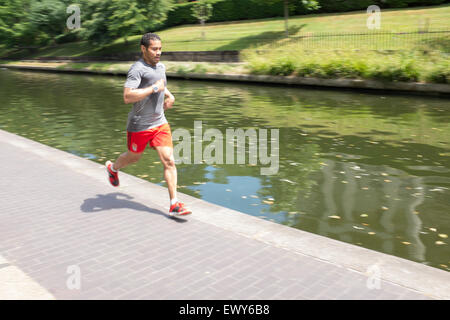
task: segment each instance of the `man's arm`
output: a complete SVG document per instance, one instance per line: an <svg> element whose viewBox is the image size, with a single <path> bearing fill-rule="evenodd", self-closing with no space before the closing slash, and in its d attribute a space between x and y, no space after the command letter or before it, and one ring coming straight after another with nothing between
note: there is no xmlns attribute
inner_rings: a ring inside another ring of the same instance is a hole
<svg viewBox="0 0 450 320"><path fill-rule="evenodd" d="M175 103L175 98L167 88L166 86L165 91L164 110L168 110L166 109L172 108L174 101Z"/></svg>
<svg viewBox="0 0 450 320"><path fill-rule="evenodd" d="M165 89L164 85L164 81L161 79L156 82L152 85L148 87L139 89L127 88L126 86L124 89L123 96L124 102L125 104L134 103L142 100L149 95L154 93L159 92ZM153 86L158 86L158 90L156 91L153 90Z"/></svg>

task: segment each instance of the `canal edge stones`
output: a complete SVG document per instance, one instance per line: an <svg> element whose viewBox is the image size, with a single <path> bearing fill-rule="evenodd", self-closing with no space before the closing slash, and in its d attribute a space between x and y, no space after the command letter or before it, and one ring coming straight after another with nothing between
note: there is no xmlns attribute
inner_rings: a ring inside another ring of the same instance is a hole
<svg viewBox="0 0 450 320"><path fill-rule="evenodd" d="M257 83L290 85L291 86L307 86L337 88L343 88L361 90L379 90L397 92L403 92L423 94L450 96L450 85L444 84L423 83L415 82L389 82L374 80L352 79L328 79L286 76L255 75L235 74L192 73L180 74L172 72L166 72L167 78L175 78L199 80L211 80L240 82ZM41 66L27 66L16 64L0 64L0 68L62 72L110 75L126 75L127 71L112 71L90 70L84 70L68 68L64 69Z"/></svg>

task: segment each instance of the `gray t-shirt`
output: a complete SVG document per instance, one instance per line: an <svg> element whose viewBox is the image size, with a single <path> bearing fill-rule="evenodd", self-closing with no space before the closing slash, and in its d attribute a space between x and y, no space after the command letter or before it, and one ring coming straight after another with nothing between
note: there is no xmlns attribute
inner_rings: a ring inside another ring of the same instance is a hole
<svg viewBox="0 0 450 320"><path fill-rule="evenodd" d="M134 103L131 111L128 116L127 127L127 131L134 132L143 131L167 123L164 113L164 91L159 91L161 92L151 94L140 101ZM136 89L137 88L145 88L150 86L160 79L164 79L164 82L167 87L167 82L164 64L158 63L153 67L140 58L129 69L124 87Z"/></svg>

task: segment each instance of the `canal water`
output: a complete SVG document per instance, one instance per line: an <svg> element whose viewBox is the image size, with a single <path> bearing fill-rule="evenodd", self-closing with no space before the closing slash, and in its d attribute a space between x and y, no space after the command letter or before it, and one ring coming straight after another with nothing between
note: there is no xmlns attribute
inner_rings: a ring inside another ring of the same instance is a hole
<svg viewBox="0 0 450 320"><path fill-rule="evenodd" d="M179 191L201 199L271 221L450 271L450 139L450 100L443 98L325 90L169 79L168 87L176 98L174 109L165 112L173 131L181 129L194 135L194 122L201 121L203 130L216 129L225 135L227 129L267 129L269 136L272 129L279 129L279 165L277 174L261 175L261 169L269 166L260 163L228 164L177 164ZM96 76L16 71L1 69L0 74L0 129L8 131L102 164L109 159L113 160L126 149L126 119L131 106L123 103L122 90L125 77ZM127 167L123 171L157 184L165 186L161 164L154 150L147 148L146 154L138 164Z"/></svg>

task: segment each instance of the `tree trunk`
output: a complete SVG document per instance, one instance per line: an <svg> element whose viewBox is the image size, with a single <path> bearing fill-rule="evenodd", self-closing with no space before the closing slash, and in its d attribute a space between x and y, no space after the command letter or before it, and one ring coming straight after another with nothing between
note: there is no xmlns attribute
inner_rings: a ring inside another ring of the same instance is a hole
<svg viewBox="0 0 450 320"><path fill-rule="evenodd" d="M202 18L201 23L201 29L202 39L206 38L205 37L204 26L205 22Z"/></svg>
<svg viewBox="0 0 450 320"><path fill-rule="evenodd" d="M289 37L288 24L289 8L288 4L288 0L284 0L284 13L285 25L285 29L286 37Z"/></svg>

